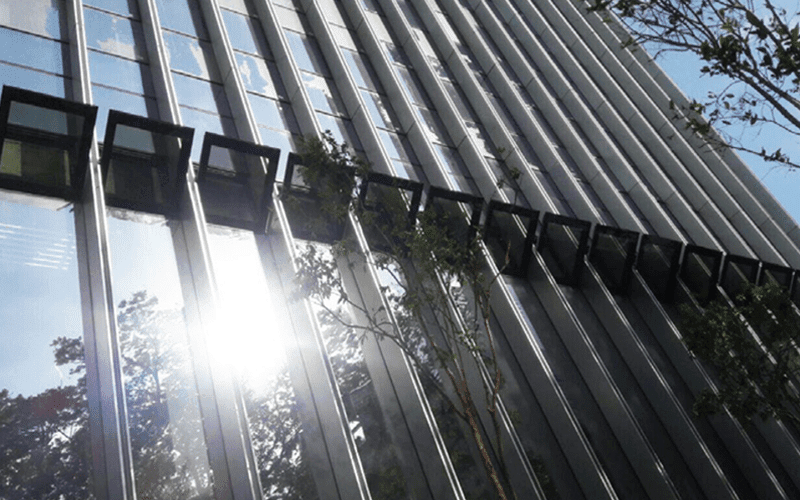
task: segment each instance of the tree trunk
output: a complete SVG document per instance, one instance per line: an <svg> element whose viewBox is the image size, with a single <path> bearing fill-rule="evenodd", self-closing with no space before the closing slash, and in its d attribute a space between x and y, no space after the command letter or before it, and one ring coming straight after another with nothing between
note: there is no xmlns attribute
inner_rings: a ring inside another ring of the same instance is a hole
<svg viewBox="0 0 800 500"><path fill-rule="evenodd" d="M493 464L487 448L484 443L483 438L474 413L473 405L467 404L465 410L468 422L473 435L473 438L479 449L481 456L483 465L489 478L497 493L500 500L508 500L502 483Z"/></svg>

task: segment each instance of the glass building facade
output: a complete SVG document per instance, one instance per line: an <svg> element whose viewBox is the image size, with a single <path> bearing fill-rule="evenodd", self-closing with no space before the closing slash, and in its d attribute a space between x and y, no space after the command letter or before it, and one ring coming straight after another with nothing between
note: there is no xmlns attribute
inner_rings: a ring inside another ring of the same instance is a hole
<svg viewBox="0 0 800 500"><path fill-rule="evenodd" d="M336 302L320 307L294 296L298 247L309 244L325 255L328 245L292 228L292 207L281 197L288 161L303 137L329 132L385 177L425 191L420 211L445 195L469 204L482 230L487 273L498 274L488 315L504 380L500 396L501 430L511 483L520 498L579 499L800 498L800 428L770 420L742 426L728 414L698 419L691 414L695 396L716 383L714 373L690 355L679 339L677 303L698 306L712 297L732 297L744 282L776 282L800 297L800 229L742 161L730 151L708 151L673 116L670 104L688 101L643 50L622 51L617 23L584 12L575 1L542 0L0 0L0 399L0 499L197 500L457 499L494 498L468 430L395 345L365 337L330 316L330 308L358 323L364 319ZM372 269L339 268L349 295L366 304L391 291L387 277ZM369 232L354 217L347 222L361 236ZM380 253L362 236L360 251Z"/></svg>

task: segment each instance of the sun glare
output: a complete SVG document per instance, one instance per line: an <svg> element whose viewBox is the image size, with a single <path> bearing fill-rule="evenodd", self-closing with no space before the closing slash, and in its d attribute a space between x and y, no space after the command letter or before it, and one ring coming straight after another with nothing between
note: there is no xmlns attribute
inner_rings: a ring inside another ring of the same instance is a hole
<svg viewBox="0 0 800 500"><path fill-rule="evenodd" d="M281 326L281 319L275 311L252 233L226 231L225 234L210 234L209 242L221 306L217 339L212 342L211 360L223 369L232 369L253 388L265 384L285 366L284 347L280 338L289 330Z"/></svg>

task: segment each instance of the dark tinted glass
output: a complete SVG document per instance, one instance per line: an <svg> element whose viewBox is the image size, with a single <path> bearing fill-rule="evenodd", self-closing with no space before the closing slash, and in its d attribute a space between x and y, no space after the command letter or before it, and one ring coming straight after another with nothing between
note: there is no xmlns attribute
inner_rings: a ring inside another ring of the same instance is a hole
<svg viewBox="0 0 800 500"><path fill-rule="evenodd" d="M532 236L528 233L535 230L535 224L537 213L526 212L514 215L509 208L495 205L490 205L490 215L484 228L484 238L498 268L504 273L523 276L527 273L527 265L531 254Z"/></svg>
<svg viewBox="0 0 800 500"><path fill-rule="evenodd" d="M554 219L546 217L539 247L540 252L557 282L575 286L579 283L590 227L589 223L575 219L560 218Z"/></svg>
<svg viewBox="0 0 800 500"><path fill-rule="evenodd" d="M676 241L654 239L644 236L638 257L637 270L657 297L662 300L667 300L671 299L681 249L681 243Z"/></svg>
<svg viewBox="0 0 800 500"><path fill-rule="evenodd" d="M706 303L712 296L716 286L716 282L719 276L719 267L721 259L721 253L717 251L691 246L687 246L684 256L681 271L681 279L695 297L700 303Z"/></svg>
<svg viewBox="0 0 800 500"><path fill-rule="evenodd" d="M621 293L626 289L630 278L630 273L638 239L638 233L616 230L612 228L597 227L593 246L590 257L590 261L601 276L606 285L612 293Z"/></svg>
<svg viewBox="0 0 800 500"><path fill-rule="evenodd" d="M759 263L757 260L738 257L730 255L726 257L720 284L730 299L736 300L737 296L742 292L746 284L755 284L756 276L758 271Z"/></svg>

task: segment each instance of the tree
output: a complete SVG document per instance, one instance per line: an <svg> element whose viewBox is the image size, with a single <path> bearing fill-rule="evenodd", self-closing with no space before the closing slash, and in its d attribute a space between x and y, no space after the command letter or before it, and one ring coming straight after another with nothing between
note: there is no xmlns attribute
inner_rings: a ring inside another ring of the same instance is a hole
<svg viewBox="0 0 800 500"><path fill-rule="evenodd" d="M720 299L713 301L704 311L685 306L681 308L682 317L681 332L685 343L691 352L710 366L717 377L717 391L706 389L697 398L694 409L696 415L714 414L728 409L735 418L744 423L757 416L763 419L771 417L800 424L800 397L798 390L800 379L800 353L798 343L800 339L800 317L786 290L773 283L758 287L748 287L736 298L733 306Z"/></svg>
<svg viewBox="0 0 800 500"><path fill-rule="evenodd" d="M315 306L363 339L368 335L393 342L403 351L420 376L431 398L433 394L466 426L468 438L477 447L486 477L499 498L507 498L510 487L503 449L498 399L502 384L490 319L490 290L496 278L487 269L478 233L469 230L463 213L436 205L428 206L414 225L408 221L408 201L398 189L384 189L375 199L365 200L352 196L358 180L370 168L364 161L350 154L345 145L338 145L328 133L321 138L309 137L302 140L299 172L304 182L306 194L313 198L317 213L292 198L293 187L283 192L287 212L302 210L302 217L290 217L302 233L307 235L332 234L329 228L344 225L352 214L367 231L371 247L381 249L364 256L354 239L345 232L333 240L329 249L310 242L299 251L296 298L309 298ZM384 304L374 308L349 298L337 266L362 264L367 258L378 272ZM484 433L479 418L481 411L487 411L492 423L491 438ZM347 309L359 313L360 321L352 321ZM480 380L480 394L475 393L475 372Z"/></svg>
<svg viewBox="0 0 800 500"><path fill-rule="evenodd" d="M641 43L657 49L656 56L666 52L686 52L696 54L703 62L702 73L711 76L724 76L730 80L722 92L710 92L704 102L693 101L687 109L677 109L686 120L686 126L704 138L711 147L728 147L757 155L767 161L796 169L800 165L780 150L771 151L744 143L728 133L720 140L711 127L716 125L729 130L738 123L741 127L766 126L800 137L800 101L798 95L800 80L800 28L794 20L798 12L785 10L770 0L585 0L592 12L615 12L627 26L629 34L623 45L632 49Z"/></svg>

